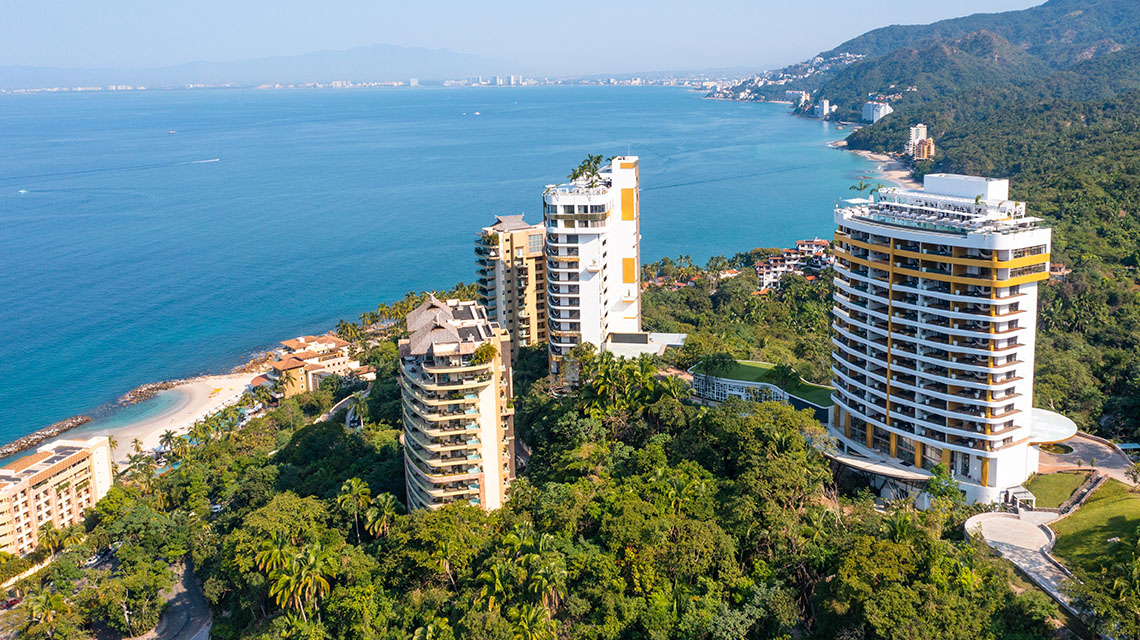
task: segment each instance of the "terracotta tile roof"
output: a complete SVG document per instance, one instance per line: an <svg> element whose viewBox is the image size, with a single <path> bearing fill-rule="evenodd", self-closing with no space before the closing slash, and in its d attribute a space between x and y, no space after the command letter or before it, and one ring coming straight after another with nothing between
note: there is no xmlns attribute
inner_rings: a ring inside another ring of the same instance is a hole
<svg viewBox="0 0 1140 640"><path fill-rule="evenodd" d="M281 371L290 370L302 367L306 364L305 363L290 357L271 363L271 367L276 370Z"/></svg>

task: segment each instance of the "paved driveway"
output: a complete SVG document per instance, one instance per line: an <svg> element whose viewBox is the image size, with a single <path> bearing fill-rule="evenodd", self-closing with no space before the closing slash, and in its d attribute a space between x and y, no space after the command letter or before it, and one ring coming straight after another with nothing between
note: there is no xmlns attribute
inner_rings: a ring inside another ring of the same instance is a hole
<svg viewBox="0 0 1140 640"><path fill-rule="evenodd" d="M1072 448L1073 452L1066 454L1052 454L1042 450L1040 454L1039 468L1041 473L1045 473L1082 468L1089 469L1092 461L1096 461L1095 469L1130 486L1136 484L1124 474L1131 465L1131 461L1111 447L1087 437L1082 432L1072 438L1061 443ZM1079 468L1077 462L1082 463Z"/></svg>
<svg viewBox="0 0 1140 640"><path fill-rule="evenodd" d="M1037 584L1067 606L1071 606L1071 601L1061 590L1061 586L1070 576L1045 554L1050 548L1051 537L1046 525L1039 522L1040 518L1022 519L1013 514L1001 513L984 513L969 518L965 525L968 532L980 532L988 545L1027 574Z"/></svg>

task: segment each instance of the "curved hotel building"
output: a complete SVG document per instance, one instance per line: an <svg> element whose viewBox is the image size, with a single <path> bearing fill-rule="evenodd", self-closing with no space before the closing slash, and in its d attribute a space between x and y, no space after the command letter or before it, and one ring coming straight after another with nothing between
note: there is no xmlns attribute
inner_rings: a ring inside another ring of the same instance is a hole
<svg viewBox="0 0 1140 640"><path fill-rule="evenodd" d="M1025 203L1008 200L1008 180L932 173L925 177L923 190L883 189L876 201L856 200L835 212L834 409L831 430L839 444L834 459L877 478L885 498L918 492L934 466L942 463L959 482L969 502L1005 500L1025 492L1019 485L1038 468L1038 444L1066 439L1076 432L1074 423L1056 414L1033 408L1034 353L1038 283L1048 278L1051 231L1026 214Z"/></svg>
<svg viewBox="0 0 1140 640"><path fill-rule="evenodd" d="M402 405L408 507L434 509L459 500L491 511L502 506L515 472L511 369L510 358L511 340L507 332L488 320L485 308L472 301L449 300L444 302L430 296L429 300L407 315L406 324L411 337L400 341Z"/></svg>
<svg viewBox="0 0 1140 640"><path fill-rule="evenodd" d="M638 162L637 156L617 156L593 178L583 178L563 185L547 185L544 194L544 219L546 230L547 286L548 309L547 316L551 370L557 372L559 360L577 344L587 342L601 347L612 333L638 333L641 328L640 301L640 252Z"/></svg>

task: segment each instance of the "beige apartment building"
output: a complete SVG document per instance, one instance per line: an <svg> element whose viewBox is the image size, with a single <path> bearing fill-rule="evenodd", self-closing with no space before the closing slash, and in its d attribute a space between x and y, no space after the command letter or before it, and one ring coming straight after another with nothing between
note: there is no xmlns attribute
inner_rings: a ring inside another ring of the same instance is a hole
<svg viewBox="0 0 1140 640"><path fill-rule="evenodd" d="M496 216L496 223L483 229L476 242L477 267L480 302L485 306L489 321L496 322L510 334L512 359L516 356L520 347L546 343L547 315L544 228L541 224L530 225L523 221L523 215Z"/></svg>
<svg viewBox="0 0 1140 640"><path fill-rule="evenodd" d="M511 367L509 334L490 320L484 307L473 301L430 299L407 315L406 324L411 337L400 341L402 405L408 508L413 509L435 509L449 503L463 501L490 511L501 507L515 474Z"/></svg>
<svg viewBox="0 0 1140 640"><path fill-rule="evenodd" d="M18 458L0 468L0 551L22 556L35 550L39 543L39 530L50 522L58 529L80 523L86 510L106 494L113 482L109 441L105 435L83 440L60 440L38 448L35 453Z"/></svg>
<svg viewBox="0 0 1140 640"><path fill-rule="evenodd" d="M375 372L369 367L362 367L359 361L352 357L350 343L332 335L304 336L280 342L286 350L285 356L270 364L271 368L266 381L274 381L283 377L285 381L283 389L286 398L317 389L322 378L332 375L339 375L343 377L357 377L370 380L375 378Z"/></svg>

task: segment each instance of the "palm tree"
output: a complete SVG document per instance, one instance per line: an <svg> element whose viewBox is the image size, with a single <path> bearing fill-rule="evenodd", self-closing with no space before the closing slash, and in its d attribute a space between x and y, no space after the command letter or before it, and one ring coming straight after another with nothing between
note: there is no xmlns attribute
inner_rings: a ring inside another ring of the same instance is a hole
<svg viewBox="0 0 1140 640"><path fill-rule="evenodd" d="M371 492L366 482L355 476L345 481L342 485L336 502L340 508L352 514L357 541L360 542L359 523L359 514L369 506L371 499Z"/></svg>
<svg viewBox="0 0 1140 640"><path fill-rule="evenodd" d="M701 361L701 367L706 374L716 377L722 376L730 372L736 366L737 362L731 355L725 352L720 352L706 356Z"/></svg>
<svg viewBox="0 0 1140 640"><path fill-rule="evenodd" d="M161 434L159 442L160 444L167 453L172 453L179 437L171 430L166 430Z"/></svg>
<svg viewBox="0 0 1140 640"><path fill-rule="evenodd" d="M657 383L655 389L658 396L663 397L667 396L677 400L682 400L687 397L692 393L691 387L683 380L676 376L667 376Z"/></svg>
<svg viewBox="0 0 1140 640"><path fill-rule="evenodd" d="M849 186L849 190L857 191L861 194L865 191L872 187L870 184L865 182L861 179L856 185Z"/></svg>
<svg viewBox="0 0 1140 640"><path fill-rule="evenodd" d="M482 585L476 604L486 600L489 612L497 606L501 606L507 599L507 582L504 567L499 563L495 563L487 570L480 573L476 580Z"/></svg>
<svg viewBox="0 0 1140 640"><path fill-rule="evenodd" d="M376 497L365 514L365 530L376 536L382 535L386 536L399 509L399 503L392 494L385 492Z"/></svg>
<svg viewBox="0 0 1140 640"><path fill-rule="evenodd" d="M53 592L49 587L41 586L36 590L31 592L25 599L23 608L25 619L24 632L28 631L35 626L40 626L45 635L49 638L55 638L57 618L69 611L70 607L63 595Z"/></svg>
<svg viewBox="0 0 1140 640"><path fill-rule="evenodd" d="M555 623L549 618L548 611L544 608L524 603L520 608L512 609L510 618L515 622L515 630L512 636L512 640L553 640L555 636Z"/></svg>
<svg viewBox="0 0 1140 640"><path fill-rule="evenodd" d="M305 547L298 561L300 567L299 576L299 583L302 593L302 599L304 603L314 602L327 595L331 588L328 578L335 575L336 559L332 550L316 543Z"/></svg>
<svg viewBox="0 0 1140 640"><path fill-rule="evenodd" d="M786 391L788 386L797 378L797 374L792 366L786 363L777 363L772 370L772 376L777 385L781 389Z"/></svg>
<svg viewBox="0 0 1140 640"><path fill-rule="evenodd" d="M271 573L278 571L286 567L290 560L292 551L287 539L278 533L274 533L270 539L262 542L260 550L255 557L255 563L260 571Z"/></svg>
<svg viewBox="0 0 1140 640"><path fill-rule="evenodd" d="M541 567L530 574L527 586L528 592L538 597L543 607L552 612L556 610L564 591L560 583L564 581L566 576L566 570L559 568Z"/></svg>
<svg viewBox="0 0 1140 640"><path fill-rule="evenodd" d="M435 562L442 574L446 576L450 584L454 587L456 583L452 572L450 559L453 554L454 548L450 540L443 540L437 549L431 553L431 557Z"/></svg>
<svg viewBox="0 0 1140 640"><path fill-rule="evenodd" d="M885 522L889 537L895 542L905 542L913 538L918 533L918 528L912 515L906 511L898 510L887 517Z"/></svg>
<svg viewBox="0 0 1140 640"><path fill-rule="evenodd" d="M109 446L112 451L118 447L118 442L116 438L112 435L107 435Z"/></svg>
<svg viewBox="0 0 1140 640"><path fill-rule="evenodd" d="M39 528L38 535L39 546L48 551L52 559L54 560L56 553L63 548L64 540L66 535L64 530L56 528L52 522L48 522Z"/></svg>
<svg viewBox="0 0 1140 640"><path fill-rule="evenodd" d="M369 410L366 397L364 392L357 392L354 394L355 406L355 413L361 424L361 428L368 422L369 414Z"/></svg>
<svg viewBox="0 0 1140 640"><path fill-rule="evenodd" d="M141 453L143 449L143 444L141 440L137 438L133 438L131 442L131 450L136 454Z"/></svg>

